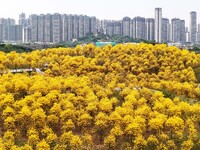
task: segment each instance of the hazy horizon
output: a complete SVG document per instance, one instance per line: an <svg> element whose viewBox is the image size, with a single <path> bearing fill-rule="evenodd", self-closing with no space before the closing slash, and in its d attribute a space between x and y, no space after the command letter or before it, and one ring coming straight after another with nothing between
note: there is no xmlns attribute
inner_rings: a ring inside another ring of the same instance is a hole
<svg viewBox="0 0 200 150"><path fill-rule="evenodd" d="M5 0L0 11L0 18L14 18L18 23L18 18L19 14L23 12L26 13L26 17L31 14L42 14L51 13L72 14L76 14L80 15L80 14L97 17L98 19L119 20L126 16L132 18L136 16L139 16L147 18L154 18L154 11L156 7L162 8L162 14L163 18L167 18L171 20L172 18L176 18L185 19L187 27L189 23L189 14L192 10L197 12L197 18L200 18L200 9L197 7L200 6L200 1L196 0L185 1L181 0L177 0L175 1L171 0L165 1L167 0L142 0L138 1L134 0L125 0L121 1L107 0L96 1L88 0L75 0L71 1L67 0L64 1L62 0L18 0ZM200 21L197 20L197 23L200 23Z"/></svg>

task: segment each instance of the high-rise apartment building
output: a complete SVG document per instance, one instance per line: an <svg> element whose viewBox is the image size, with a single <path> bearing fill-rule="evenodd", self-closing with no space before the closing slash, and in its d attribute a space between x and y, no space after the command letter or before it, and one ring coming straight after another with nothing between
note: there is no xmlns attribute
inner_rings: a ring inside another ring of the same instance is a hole
<svg viewBox="0 0 200 150"><path fill-rule="evenodd" d="M23 29L22 25L16 25L15 28L15 40L16 42L20 42L20 44L23 40Z"/></svg>
<svg viewBox="0 0 200 150"><path fill-rule="evenodd" d="M97 33L102 33L100 32L101 24L101 20L97 18L96 23L97 29Z"/></svg>
<svg viewBox="0 0 200 150"><path fill-rule="evenodd" d="M3 24L0 24L0 42L4 41L3 38Z"/></svg>
<svg viewBox="0 0 200 150"><path fill-rule="evenodd" d="M78 25L79 21L79 16L77 15L73 15L72 18L72 35L73 39L77 39L79 36L79 23Z"/></svg>
<svg viewBox="0 0 200 150"><path fill-rule="evenodd" d="M0 20L0 24L13 25L15 25L16 24L14 19L10 18L4 19L6 18L1 18Z"/></svg>
<svg viewBox="0 0 200 150"><path fill-rule="evenodd" d="M31 27L27 26L23 28L23 38L22 36L23 40L23 43L29 43L31 40Z"/></svg>
<svg viewBox="0 0 200 150"><path fill-rule="evenodd" d="M93 34L97 34L97 21L96 17L92 16L94 17L90 17L90 33Z"/></svg>
<svg viewBox="0 0 200 150"><path fill-rule="evenodd" d="M161 41L164 43L169 42L170 36L170 28L169 19L165 18L162 18L162 37Z"/></svg>
<svg viewBox="0 0 200 150"><path fill-rule="evenodd" d="M175 43L181 42L180 41L180 19L174 18L171 20L171 41Z"/></svg>
<svg viewBox="0 0 200 150"><path fill-rule="evenodd" d="M200 44L200 24L198 24L198 26L197 30L198 28L197 33L197 43Z"/></svg>
<svg viewBox="0 0 200 150"><path fill-rule="evenodd" d="M114 21L113 26L114 24L113 30L113 34L116 35L121 36L121 28L122 24L121 26L121 21Z"/></svg>
<svg viewBox="0 0 200 150"><path fill-rule="evenodd" d="M63 15L62 18L63 25L62 28L63 37L63 41L71 41L72 39L76 39L87 35L90 34L97 34L96 18L93 17L91 18L87 16L79 15Z"/></svg>
<svg viewBox="0 0 200 150"><path fill-rule="evenodd" d="M191 11L193 12L190 12L190 27L189 25L190 29L189 33L190 31L190 41L191 43L195 43L196 41L197 26L197 13L195 11Z"/></svg>
<svg viewBox="0 0 200 150"><path fill-rule="evenodd" d="M105 34L107 34L107 26L109 22L113 22L110 20L101 20L100 23L100 27L99 32ZM120 32L121 32L121 31L120 30Z"/></svg>
<svg viewBox="0 0 200 150"><path fill-rule="evenodd" d="M52 42L52 15L50 14L46 14L44 17L44 41L45 43L49 43Z"/></svg>
<svg viewBox="0 0 200 150"><path fill-rule="evenodd" d="M7 41L12 42L14 42L16 38L16 30L15 25L8 25L7 28L7 33L8 33L7 37Z"/></svg>
<svg viewBox="0 0 200 150"><path fill-rule="evenodd" d="M190 35L188 27L185 28L186 33L185 31L186 37L186 42L190 42Z"/></svg>
<svg viewBox="0 0 200 150"><path fill-rule="evenodd" d="M44 41L44 36L45 30L44 32L45 26L45 16L46 15L42 14L38 16L38 42L44 42L45 40Z"/></svg>
<svg viewBox="0 0 200 150"><path fill-rule="evenodd" d="M66 15L66 14L62 16L63 28L63 36L62 34L63 38L63 41L69 41L73 39L72 34L72 15Z"/></svg>
<svg viewBox="0 0 200 150"><path fill-rule="evenodd" d="M12 42L22 42L22 25L8 25L7 28L8 32L7 41Z"/></svg>
<svg viewBox="0 0 200 150"><path fill-rule="evenodd" d="M0 18L0 32L2 32L0 36L1 41L8 41L9 39L9 26L15 25L15 20L10 18L4 19L6 18Z"/></svg>
<svg viewBox="0 0 200 150"><path fill-rule="evenodd" d="M130 38L131 34L130 27L131 19L128 17L124 17L122 21L122 36L129 36Z"/></svg>
<svg viewBox="0 0 200 150"><path fill-rule="evenodd" d="M154 32L155 27L154 26L154 19L152 18L147 18L146 21L146 38L144 39L151 41L153 41L155 39L154 36L155 33Z"/></svg>
<svg viewBox="0 0 200 150"><path fill-rule="evenodd" d="M180 41L180 32L181 34L180 29L180 19L176 18L173 18L171 21L171 41L174 43L179 43Z"/></svg>
<svg viewBox="0 0 200 150"><path fill-rule="evenodd" d="M2 18L0 18L0 30L1 34L0 37L1 41L4 41L8 38L5 38L5 34L6 35L8 34L6 33L6 34L4 33L7 32L7 22L6 19Z"/></svg>
<svg viewBox="0 0 200 150"><path fill-rule="evenodd" d="M27 26L27 22L25 13L21 13L19 16L18 24L21 25L23 26L21 27L23 27Z"/></svg>
<svg viewBox="0 0 200 150"><path fill-rule="evenodd" d="M84 18L84 36L90 33L90 17L89 17L85 15Z"/></svg>
<svg viewBox="0 0 200 150"><path fill-rule="evenodd" d="M185 20L180 20L180 40L181 44L184 44L186 41L186 31L185 28L186 30L185 24Z"/></svg>
<svg viewBox="0 0 200 150"><path fill-rule="evenodd" d="M61 14L56 13L52 15L52 31L53 29L52 36L52 42L54 43L58 43L62 41L62 19Z"/></svg>
<svg viewBox="0 0 200 150"><path fill-rule="evenodd" d="M78 35L80 37L84 37L85 36L84 27L84 16L82 15L80 15L78 21L79 26L78 27L78 32L79 30Z"/></svg>
<svg viewBox="0 0 200 150"><path fill-rule="evenodd" d="M133 35L132 33L133 36L131 36L135 39L145 39L145 33L146 29L145 24L145 18L141 17L135 17L134 19L133 17L132 24L132 31Z"/></svg>
<svg viewBox="0 0 200 150"><path fill-rule="evenodd" d="M155 41L160 43L162 39L162 8L155 8Z"/></svg>
<svg viewBox="0 0 200 150"><path fill-rule="evenodd" d="M113 36L114 34L114 22L112 21L113 22L108 22L107 27L107 32L106 32L109 36Z"/></svg>
<svg viewBox="0 0 200 150"><path fill-rule="evenodd" d="M121 21L111 21L107 23L107 34L111 36L115 36L116 35L120 36L121 34Z"/></svg>
<svg viewBox="0 0 200 150"><path fill-rule="evenodd" d="M38 15L34 14L33 13L30 17L30 21L31 33L31 41L34 42L38 42Z"/></svg>
<svg viewBox="0 0 200 150"><path fill-rule="evenodd" d="M186 31L185 22L184 20L181 20L177 18L173 18L171 21L171 37L170 41L176 43L184 44L185 42L189 40L189 36L187 35L186 35L188 31L187 32L188 28Z"/></svg>

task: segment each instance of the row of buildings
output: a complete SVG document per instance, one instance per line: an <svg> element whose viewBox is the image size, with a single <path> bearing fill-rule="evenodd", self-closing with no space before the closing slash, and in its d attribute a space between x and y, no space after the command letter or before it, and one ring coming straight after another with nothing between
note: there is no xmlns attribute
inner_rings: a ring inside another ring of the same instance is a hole
<svg viewBox="0 0 200 150"><path fill-rule="evenodd" d="M53 14L49 14L43 15L45 14L37 15L34 14L30 15L26 20L26 15L23 13L19 15L19 21L17 25L16 24L14 19L9 19L11 18L6 19L2 18L0 20L0 41L11 42L20 42L27 43L31 42L38 43L58 43L64 41L70 41L73 39L77 39L77 38L86 36L88 34L97 34L97 21L96 17L92 17L80 15L65 15L67 14L62 15L57 13Z"/></svg>
<svg viewBox="0 0 200 150"><path fill-rule="evenodd" d="M138 16L133 18L125 17L121 20L100 20L95 17L91 17L84 15L68 15L64 14L62 15L57 13L53 14L41 14L39 15L33 14L26 18L26 15L23 13L19 15L19 20L17 24L14 19L7 18L9 19L0 18L0 41L9 42L20 42L27 43L31 42L38 43L57 43L65 41L70 41L78 38L83 37L89 34L95 34L101 33L106 34L112 36L116 35L121 36L127 36L131 37L135 39L145 39L150 41L154 40L159 43L166 42L179 43L183 44L187 42L194 44L200 42L200 25L197 26L197 13L193 11L190 14L190 23L189 28L185 26L185 21L178 18L174 18L170 20L162 17L162 8L155 8L155 14L154 18L146 18Z"/></svg>
<svg viewBox="0 0 200 150"><path fill-rule="evenodd" d="M0 41L14 41L21 42L22 40L22 34L23 36L22 31L23 29L21 25L17 25L15 24L15 20L13 19L7 18L9 19L0 18Z"/></svg>
<svg viewBox="0 0 200 150"><path fill-rule="evenodd" d="M156 42L168 42L179 43L183 44L187 42L189 42L193 44L199 43L200 42L200 38L199 34L200 32L200 28L197 29L197 13L194 11L190 12L190 22L189 29L188 31L188 27L185 26L185 20L180 20L179 18L175 18L171 19L171 24L167 18L162 18L162 9L160 8L155 8L155 14L154 33L155 37L154 38ZM198 27L200 27L200 26L199 24Z"/></svg>
<svg viewBox="0 0 200 150"><path fill-rule="evenodd" d="M196 43L200 43L200 23L197 27L197 13L195 12L191 12L190 15L190 24L188 29L185 24L185 20L182 20L178 18L173 18L170 20L167 18L163 18L162 15L162 9L160 8L156 8L155 11L155 17L153 18L136 17L132 19L128 17L124 17L121 21L114 21L102 20L101 23L102 25L100 26L104 32L105 33L112 36L114 35L127 36L131 37L135 39L145 39L150 41L155 40L156 42L163 43L177 43L184 44L187 42L194 44Z"/></svg>

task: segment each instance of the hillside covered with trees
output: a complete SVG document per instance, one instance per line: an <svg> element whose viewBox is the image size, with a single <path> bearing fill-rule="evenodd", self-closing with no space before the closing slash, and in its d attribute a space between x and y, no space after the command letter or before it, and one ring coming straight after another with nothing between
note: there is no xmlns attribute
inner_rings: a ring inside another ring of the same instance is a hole
<svg viewBox="0 0 200 150"><path fill-rule="evenodd" d="M8 53L0 52L0 149L11 150L97 150L117 149L154 150L166 149L196 150L200 149L200 88L199 84L200 80L200 55L194 53L187 50L181 50L175 47L169 47L164 44L158 44L154 45L141 43L133 45L129 44L125 45L119 44L113 47L110 45L103 47L96 47L91 44L84 46L77 46L74 48L54 48L42 50L37 50L27 53L20 53L12 52ZM38 72L11 73L9 70L22 69L29 68L36 70L38 67L42 72Z"/></svg>

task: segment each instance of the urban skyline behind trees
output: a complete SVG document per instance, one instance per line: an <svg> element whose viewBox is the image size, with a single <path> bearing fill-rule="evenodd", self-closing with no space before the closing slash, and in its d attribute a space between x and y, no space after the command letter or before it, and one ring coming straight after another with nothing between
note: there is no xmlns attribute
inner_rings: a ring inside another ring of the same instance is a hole
<svg viewBox="0 0 200 150"><path fill-rule="evenodd" d="M193 11L190 14L190 19L191 21L189 26L186 26L185 22L186 21L178 18L172 18L171 21L167 18L162 18L162 8L155 8L155 16L152 16L152 18L146 18L138 16L133 18L125 17L120 20L100 20L94 16L90 17L85 15L57 14L59 13L51 14L42 14L38 15L34 14L30 15L27 19L25 13L20 14L19 17L18 24L15 19L10 19L0 18L0 41L8 42L21 43L57 43L76 40L76 39L84 37L91 34L97 35L98 34L105 34L111 36L126 36L130 37L134 39L141 39L149 41L153 41L154 40L159 43L178 43L183 46L186 43L199 44L200 40L200 24L197 25L197 13Z"/></svg>

